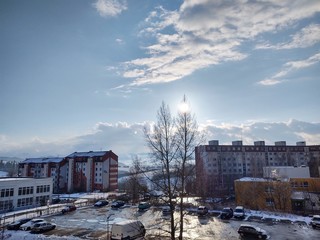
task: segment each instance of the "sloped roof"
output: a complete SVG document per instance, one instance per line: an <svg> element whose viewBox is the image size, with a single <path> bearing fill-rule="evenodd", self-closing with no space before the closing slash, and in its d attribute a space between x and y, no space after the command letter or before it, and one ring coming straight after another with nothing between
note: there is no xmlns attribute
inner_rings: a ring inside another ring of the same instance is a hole
<svg viewBox="0 0 320 240"><path fill-rule="evenodd" d="M45 158L28 158L21 162L22 163L59 163L65 158L59 157L47 157Z"/></svg>
<svg viewBox="0 0 320 240"><path fill-rule="evenodd" d="M67 156L68 158L81 157L96 157L103 156L107 153L112 151L90 151L88 152L75 152Z"/></svg>

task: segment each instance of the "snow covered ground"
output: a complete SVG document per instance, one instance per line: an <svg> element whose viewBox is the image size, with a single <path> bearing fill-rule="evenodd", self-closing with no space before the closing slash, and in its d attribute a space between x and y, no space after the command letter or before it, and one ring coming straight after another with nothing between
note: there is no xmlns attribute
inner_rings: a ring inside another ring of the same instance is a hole
<svg viewBox="0 0 320 240"><path fill-rule="evenodd" d="M301 222L309 225L311 219L310 217L306 217L290 214L261 211L246 210L246 220L252 216L260 218L263 220L268 220L272 219L274 221L291 221L292 223L297 222ZM21 239L32 240L48 239L55 240L78 240L82 238L71 236L59 236L51 235L47 236L42 234L32 234L28 232L22 231L10 231L6 230L0 233L0 239L19 240ZM114 193L102 193L97 192L93 193L89 193L67 194L61 195L58 197L65 198L77 198L78 200L91 198L95 199L100 198L108 198L109 194L116 194ZM217 212L217 210L211 210L211 212ZM195 202L194 200L193 198L193 202Z"/></svg>

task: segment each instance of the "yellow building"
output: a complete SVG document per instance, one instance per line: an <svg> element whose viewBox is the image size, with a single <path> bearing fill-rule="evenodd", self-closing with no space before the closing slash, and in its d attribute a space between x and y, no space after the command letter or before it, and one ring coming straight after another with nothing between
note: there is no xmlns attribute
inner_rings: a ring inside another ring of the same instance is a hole
<svg viewBox="0 0 320 240"><path fill-rule="evenodd" d="M235 192L237 205L241 205L254 210L264 210L299 213L314 213L320 211L320 178L293 178L285 180L278 180L259 178L247 178L242 178L235 181Z"/></svg>

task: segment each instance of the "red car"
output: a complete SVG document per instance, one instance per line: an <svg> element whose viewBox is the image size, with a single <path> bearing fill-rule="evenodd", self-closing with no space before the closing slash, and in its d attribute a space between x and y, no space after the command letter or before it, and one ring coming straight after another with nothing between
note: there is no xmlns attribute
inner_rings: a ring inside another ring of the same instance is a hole
<svg viewBox="0 0 320 240"><path fill-rule="evenodd" d="M72 205L68 205L66 206L61 210L62 214L69 212L75 211L76 210L76 206Z"/></svg>

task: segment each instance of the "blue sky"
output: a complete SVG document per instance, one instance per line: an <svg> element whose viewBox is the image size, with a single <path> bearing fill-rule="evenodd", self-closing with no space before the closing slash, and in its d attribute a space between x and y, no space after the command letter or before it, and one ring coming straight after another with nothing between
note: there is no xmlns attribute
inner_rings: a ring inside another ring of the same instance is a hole
<svg viewBox="0 0 320 240"><path fill-rule="evenodd" d="M320 80L320 2L316 0L251 1L173 0L160 0L156 1L142 0L129 1L121 0L68 0L29 0L1 0L0 8L0 156L32 157L47 156L63 156L75 151L112 150L124 161L130 161L132 154L142 155L147 152L141 129L156 120L156 113L163 100L170 106L173 114L177 112L177 107L185 93L198 122L207 134L207 139L219 139L221 144L229 144L234 140L242 139L245 145L257 140L265 140L268 145L282 139L291 145L303 140L310 144L320 144Z"/></svg>

